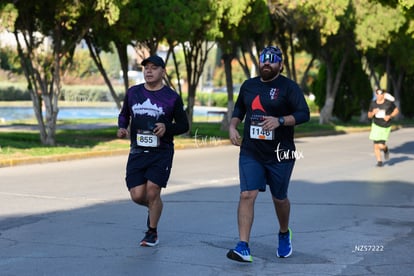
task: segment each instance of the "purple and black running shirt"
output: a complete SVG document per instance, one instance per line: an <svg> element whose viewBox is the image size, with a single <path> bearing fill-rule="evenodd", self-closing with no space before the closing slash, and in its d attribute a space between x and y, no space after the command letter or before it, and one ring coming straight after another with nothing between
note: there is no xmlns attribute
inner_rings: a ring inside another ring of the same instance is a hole
<svg viewBox="0 0 414 276"><path fill-rule="evenodd" d="M155 126L155 123L160 122L164 123L166 127L166 132L162 138L161 136L159 148L170 148L174 147L173 140L174 135L184 134L189 128L189 124L181 97L173 90L167 86L163 86L159 91L148 91L142 83L129 88L124 99L122 108L118 117L118 128L126 128L130 125L131 147L137 147L137 143L136 138L138 130L148 131L152 131Z"/></svg>

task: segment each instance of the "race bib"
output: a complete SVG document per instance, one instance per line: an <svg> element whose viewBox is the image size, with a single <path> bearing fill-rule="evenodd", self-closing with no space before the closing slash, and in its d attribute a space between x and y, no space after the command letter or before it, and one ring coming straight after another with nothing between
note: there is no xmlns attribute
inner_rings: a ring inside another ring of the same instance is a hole
<svg viewBox="0 0 414 276"><path fill-rule="evenodd" d="M385 118L386 114L385 110L384 109L380 109L375 115L376 118Z"/></svg>
<svg viewBox="0 0 414 276"><path fill-rule="evenodd" d="M150 131L138 131L137 136L137 144L138 146L147 147L158 147L159 145L159 137L158 137Z"/></svg>
<svg viewBox="0 0 414 276"><path fill-rule="evenodd" d="M267 130L263 130L263 127L259 125L251 125L250 128L250 138L254 139L265 140L273 140L274 138L274 131Z"/></svg>

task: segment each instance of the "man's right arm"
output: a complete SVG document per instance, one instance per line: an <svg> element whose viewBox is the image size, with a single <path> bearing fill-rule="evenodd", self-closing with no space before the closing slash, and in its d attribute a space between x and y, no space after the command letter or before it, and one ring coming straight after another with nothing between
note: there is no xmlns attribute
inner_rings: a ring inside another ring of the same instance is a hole
<svg viewBox="0 0 414 276"><path fill-rule="evenodd" d="M238 130L237 131L237 127L241 121L239 118L235 117L234 117L232 118L231 119L229 129L229 137L232 144L235 145L240 146L241 144L241 137Z"/></svg>
<svg viewBox="0 0 414 276"><path fill-rule="evenodd" d="M130 115L128 104L128 93L127 93L124 98L122 107L118 117L118 126L117 137L119 138L123 138L127 136L128 135L128 131L127 129L129 125Z"/></svg>

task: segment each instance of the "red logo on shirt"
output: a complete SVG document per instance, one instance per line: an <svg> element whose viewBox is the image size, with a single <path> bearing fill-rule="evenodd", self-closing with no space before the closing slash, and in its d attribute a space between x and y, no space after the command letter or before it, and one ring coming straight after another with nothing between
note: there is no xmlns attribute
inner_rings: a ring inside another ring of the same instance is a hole
<svg viewBox="0 0 414 276"><path fill-rule="evenodd" d="M260 99L259 95L257 95L252 102L252 105L251 106L253 111L255 110L259 110L265 113L266 113L266 112L263 107L260 101Z"/></svg>

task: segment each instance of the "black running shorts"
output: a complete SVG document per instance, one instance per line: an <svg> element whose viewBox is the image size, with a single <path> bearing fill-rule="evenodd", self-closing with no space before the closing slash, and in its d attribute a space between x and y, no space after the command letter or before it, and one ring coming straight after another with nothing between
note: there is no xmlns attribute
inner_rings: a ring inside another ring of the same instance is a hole
<svg viewBox="0 0 414 276"><path fill-rule="evenodd" d="M173 161L174 149L159 149L157 148L149 150L144 150L140 148L130 150L126 170L126 183L129 190L134 187L144 184L149 180L161 187L165 188L169 178Z"/></svg>

